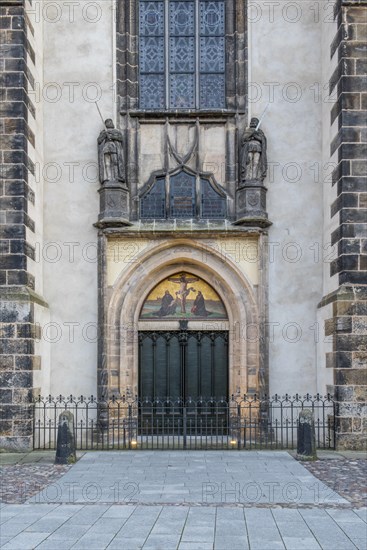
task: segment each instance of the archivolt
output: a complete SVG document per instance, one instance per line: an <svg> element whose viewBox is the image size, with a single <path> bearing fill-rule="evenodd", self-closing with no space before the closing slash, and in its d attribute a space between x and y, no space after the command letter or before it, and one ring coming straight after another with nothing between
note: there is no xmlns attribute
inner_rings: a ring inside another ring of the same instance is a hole
<svg viewBox="0 0 367 550"><path fill-rule="evenodd" d="M137 335L139 314L143 303L149 293L160 281L179 271L188 271L204 279L214 288L221 298L228 312L230 336L229 344L230 393L243 393L251 389L257 390L259 365L259 338L247 338L247 327L251 327L252 334L259 334L259 320L256 290L234 262L227 258L224 260L218 252L199 242L182 239L153 245L138 257L136 263L122 273L113 287L108 306L107 317L107 368L109 372L109 387L115 391L137 393L138 353ZM249 381L248 373L253 377Z"/></svg>

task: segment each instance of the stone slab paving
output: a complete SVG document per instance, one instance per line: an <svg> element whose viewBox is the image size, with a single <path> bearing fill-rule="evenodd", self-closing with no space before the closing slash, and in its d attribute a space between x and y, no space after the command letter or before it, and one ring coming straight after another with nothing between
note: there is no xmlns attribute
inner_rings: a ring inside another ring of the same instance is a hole
<svg viewBox="0 0 367 550"><path fill-rule="evenodd" d="M367 508L352 509L347 501L321 482L286 452L263 452L211 451L183 452L158 451L154 452L88 452L59 479L24 504L2 504L0 508L0 546L3 550L52 549L185 550L311 550L316 549L329 550L367 549Z"/></svg>
<svg viewBox="0 0 367 550"><path fill-rule="evenodd" d="M124 452L88 452L60 479L51 484L29 501L35 503L123 503L130 502L140 504L211 504L234 503L245 505L302 504L347 504L347 501L315 477L285 451L261 451L244 453L240 451L149 451Z"/></svg>
<svg viewBox="0 0 367 550"><path fill-rule="evenodd" d="M228 506L202 507L188 506L113 504L98 505L34 504L4 505L1 509L1 549L8 550L42 549L46 550L89 549L132 550L136 549L153 550L198 550L202 549L219 550L274 550L278 549L297 550L343 550L356 549L365 550L367 543L367 510L338 510L327 508L249 508Z"/></svg>

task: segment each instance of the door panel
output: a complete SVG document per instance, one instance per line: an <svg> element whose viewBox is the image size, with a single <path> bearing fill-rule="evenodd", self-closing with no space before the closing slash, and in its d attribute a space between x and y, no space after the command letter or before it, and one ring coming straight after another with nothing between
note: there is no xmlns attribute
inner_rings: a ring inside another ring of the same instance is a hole
<svg viewBox="0 0 367 550"><path fill-rule="evenodd" d="M214 352L214 381L213 385L215 389L215 395L217 399L223 398L226 399L228 398L228 368L227 364L228 358L228 345L226 339L222 338L217 338L216 340ZM224 363L226 365L226 369L223 368Z"/></svg>
<svg viewBox="0 0 367 550"><path fill-rule="evenodd" d="M140 345L139 354L139 366L140 374L139 372L140 388L140 397L144 399L144 398L149 396L154 395L154 379L153 375L154 369L154 350L151 339L146 338L140 338L139 347Z"/></svg>
<svg viewBox="0 0 367 550"><path fill-rule="evenodd" d="M139 408L139 436L148 438L154 436L163 438L174 434L178 437L182 436L185 442L187 437L206 437L225 432L228 421L228 408L226 402L220 403L220 398L228 399L228 371L227 332L205 332L177 331L169 332L139 332L139 396L142 401Z"/></svg>
<svg viewBox="0 0 367 550"><path fill-rule="evenodd" d="M139 332L139 393L141 398L162 399L169 397L174 400L191 398L195 400L201 397L205 399L213 398L215 400L228 397L228 333L224 332L161 332Z"/></svg>
<svg viewBox="0 0 367 550"><path fill-rule="evenodd" d="M201 360L201 351L196 338L189 336L187 345L186 356L185 380L186 394L190 397L196 399L200 393Z"/></svg>
<svg viewBox="0 0 367 550"><path fill-rule="evenodd" d="M174 334L167 342L166 366L167 376L167 392L164 397L168 396L173 398L181 395L183 391L182 386L181 366L180 347L179 341L178 334Z"/></svg>
<svg viewBox="0 0 367 550"><path fill-rule="evenodd" d="M166 345L164 339L160 337L156 339L155 348L155 365L153 374L154 376L154 395L161 395L166 389L166 366L167 362L165 357L166 349Z"/></svg>
<svg viewBox="0 0 367 550"><path fill-rule="evenodd" d="M213 397L215 389L216 389L213 385L212 367L213 357L213 352L211 339L208 335L204 335L201 342L201 378L200 376L201 387L200 387L202 395L206 397Z"/></svg>

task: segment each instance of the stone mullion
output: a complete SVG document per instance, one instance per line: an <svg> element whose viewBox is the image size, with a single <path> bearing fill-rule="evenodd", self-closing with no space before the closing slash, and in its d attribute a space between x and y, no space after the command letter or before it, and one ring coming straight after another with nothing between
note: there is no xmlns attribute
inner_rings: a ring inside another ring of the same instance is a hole
<svg viewBox="0 0 367 550"><path fill-rule="evenodd" d="M138 8L136 0L125 0L125 2L119 2L117 14L117 57L117 93L119 97L119 106L121 111L126 111L130 109L136 109L138 105L138 45L137 26Z"/></svg>
<svg viewBox="0 0 367 550"><path fill-rule="evenodd" d="M234 62L235 68L236 96L236 109L241 112L246 113L248 108L247 101L248 93L247 89L248 79L247 67L248 63L248 40L247 17L247 0L235 0L234 7L236 25L234 30L235 36L235 58Z"/></svg>
<svg viewBox="0 0 367 550"><path fill-rule="evenodd" d="M127 162L126 171L127 183L131 192L131 196L135 196L137 188L137 162L138 158L137 135L137 121L131 119L126 113L131 109L136 109L138 106L138 39L137 32L138 4L136 0L124 0L126 1L117 3L117 11L116 28L117 38L116 42L117 46L116 58L117 68L117 93L118 111L120 114L120 128L126 131L126 156ZM131 218L135 220L137 204L133 200L130 205L131 211Z"/></svg>
<svg viewBox="0 0 367 550"><path fill-rule="evenodd" d="M108 353L107 348L108 344L107 339L111 337L111 332L113 335L113 327L107 326L108 318L107 320L106 301L107 301L106 292L107 250L107 238L101 230L98 236L98 256L99 260L98 265L98 324L99 328L98 339L98 355L97 378L97 390L98 398L103 399L108 393Z"/></svg>
<svg viewBox="0 0 367 550"><path fill-rule="evenodd" d="M127 93L126 86L127 83L126 78L126 69L127 47L127 37L124 31L126 23L127 11L122 2L117 2L116 25L116 79L117 77L116 87L117 97L119 98L118 107L122 110L126 110L126 97Z"/></svg>
<svg viewBox="0 0 367 550"><path fill-rule="evenodd" d="M259 368L258 393L262 396L269 395L269 250L268 235L265 231L259 235L257 255L259 266L259 283L258 292L259 314L259 323L258 346L259 360L258 358Z"/></svg>

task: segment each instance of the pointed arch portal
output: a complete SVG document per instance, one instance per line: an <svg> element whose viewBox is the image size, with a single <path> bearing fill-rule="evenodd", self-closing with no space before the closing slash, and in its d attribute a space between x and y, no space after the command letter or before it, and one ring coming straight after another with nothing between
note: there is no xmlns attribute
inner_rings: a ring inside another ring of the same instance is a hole
<svg viewBox="0 0 367 550"><path fill-rule="evenodd" d="M175 397L196 397L201 395L221 397L252 392L266 391L266 376L261 360L262 327L259 320L259 294L257 288L250 282L236 263L227 258L225 262L219 252L203 243L183 238L175 241L163 239L152 243L141 252L132 264L124 268L112 286L105 287L103 300L104 312L104 325L99 367L99 393L105 395L116 395L160 397L175 393ZM189 289L184 306L182 293ZM187 284L179 280L184 275L188 279Z"/></svg>
<svg viewBox="0 0 367 550"><path fill-rule="evenodd" d="M149 331L139 331L139 396L149 400L166 398L182 400L203 398L228 399L228 331L200 330L188 330L189 319L202 320L228 320L227 313L224 304L215 290L203 279L185 271L181 271L159 282L150 292L143 304L139 319L143 320L152 319L164 322L168 320L179 320L179 331L173 325L171 330L159 330Z"/></svg>

